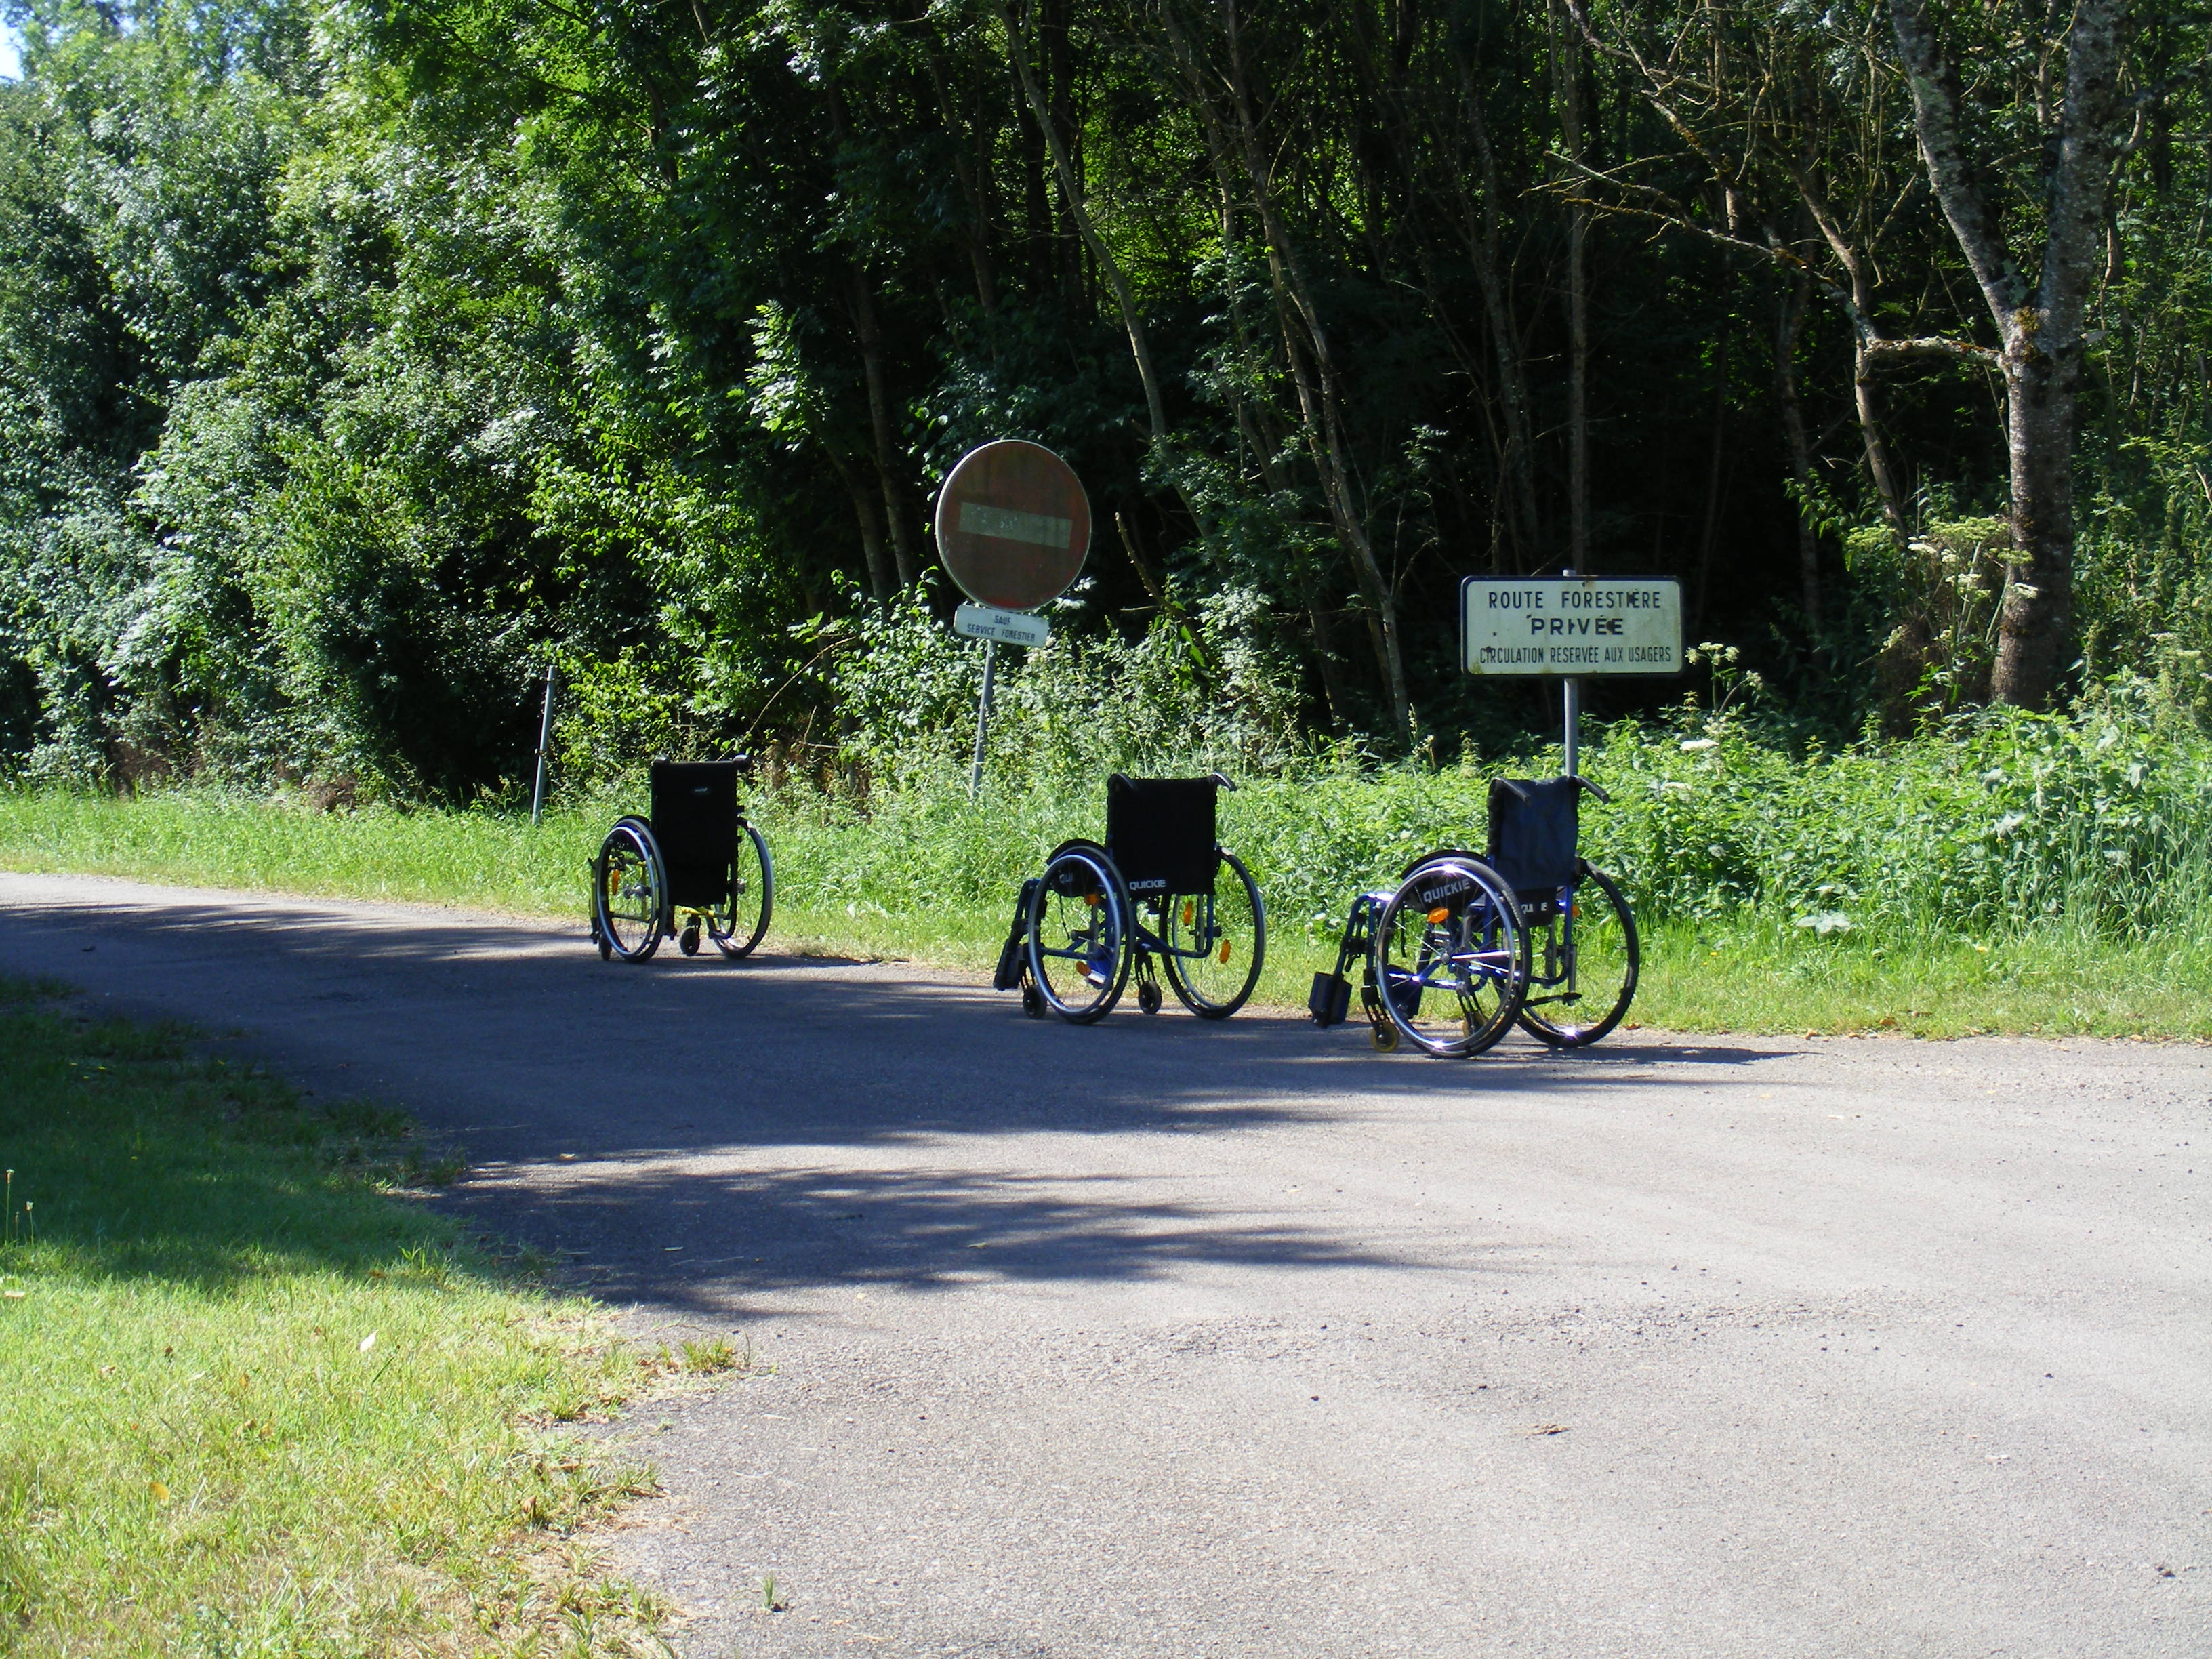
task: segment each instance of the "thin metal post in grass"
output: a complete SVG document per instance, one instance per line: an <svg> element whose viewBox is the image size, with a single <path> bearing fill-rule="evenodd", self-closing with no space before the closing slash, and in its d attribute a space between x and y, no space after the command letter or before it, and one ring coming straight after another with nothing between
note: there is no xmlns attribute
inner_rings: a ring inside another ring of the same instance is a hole
<svg viewBox="0 0 2212 1659"><path fill-rule="evenodd" d="M1563 681L1563 769L1565 775L1571 777L1578 775L1580 694L1579 678L1570 676ZM1577 574L1572 568L1562 569L1562 577L1571 578Z"/></svg>
<svg viewBox="0 0 2212 1659"><path fill-rule="evenodd" d="M540 822L545 791L551 717L554 703L556 677L556 666L550 660L546 666L540 737L537 750L532 823L536 825Z"/></svg>
<svg viewBox="0 0 2212 1659"><path fill-rule="evenodd" d="M985 659L969 792L969 800L975 799L980 788L985 749L988 722L993 696L996 640L988 639L984 641Z"/></svg>

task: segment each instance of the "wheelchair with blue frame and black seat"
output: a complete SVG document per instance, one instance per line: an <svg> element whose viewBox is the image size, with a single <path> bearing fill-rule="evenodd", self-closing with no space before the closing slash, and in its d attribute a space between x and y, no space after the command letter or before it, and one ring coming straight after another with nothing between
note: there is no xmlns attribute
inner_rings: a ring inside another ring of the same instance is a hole
<svg viewBox="0 0 2212 1659"><path fill-rule="evenodd" d="M757 828L748 820L738 799L737 778L751 766L748 756L723 760L680 763L657 758L650 769L650 814L623 817L610 829L592 863L592 934L602 957L640 963L653 956L663 937L673 935L685 956L696 955L708 939L725 959L740 959L754 951L772 920L774 876L768 845Z"/></svg>
<svg viewBox="0 0 2212 1659"><path fill-rule="evenodd" d="M1632 913L1615 881L1578 855L1578 807L1583 793L1608 800L1603 789L1578 775L1545 780L1492 780L1488 796L1490 847L1484 855L1449 848L1425 854L1406 867L1396 890L1363 894L1354 900L1333 973L1316 975L1308 1008L1318 1024L1342 1022L1350 1009L1349 966L1364 958L1359 994L1377 1048L1389 1052L1406 1041L1431 1054L1448 1057L1477 1054L1496 1043L1516 1024L1548 1046L1585 1047L1610 1033L1626 1014L1635 992L1641 957Z"/></svg>
<svg viewBox="0 0 2212 1659"><path fill-rule="evenodd" d="M1054 848L1042 875L1024 881L994 981L999 990L1020 988L1024 1011L1034 1018L1052 1012L1073 1023L1091 1024L1112 1011L1133 974L1139 1010L1152 1015L1163 1006L1159 971L1186 1007L1202 1018L1224 1019L1243 1006L1254 990L1264 961L1267 920L1260 892L1243 864L1217 841L1218 793L1237 786L1220 773L1190 779L1137 779L1116 773L1108 779L1106 842L1069 841Z"/></svg>

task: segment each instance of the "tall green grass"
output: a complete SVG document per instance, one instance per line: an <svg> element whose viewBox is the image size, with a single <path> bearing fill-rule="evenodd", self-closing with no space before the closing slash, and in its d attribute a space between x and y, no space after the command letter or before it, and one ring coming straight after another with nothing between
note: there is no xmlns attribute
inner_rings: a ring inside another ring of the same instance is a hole
<svg viewBox="0 0 2212 1659"><path fill-rule="evenodd" d="M1741 720L1698 713L1656 728L1625 723L1593 736L1584 769L1613 799L1583 808L1584 852L1624 881L1648 938L1638 1020L1692 1028L2122 1030L2212 1033L2212 745L2136 687L2119 686L2065 716L1992 712L1907 742L1825 749L1793 745ZM1019 882L1060 839L1102 833L1106 759L1076 744L1029 748L1006 738L977 801L969 799L963 767L927 746L808 779L788 770L753 802L777 860L779 943L981 966L994 956ZM537 828L514 814L313 811L269 801L187 793L127 801L48 792L0 795L0 864L583 917L585 861L613 815L643 806L641 785L566 804ZM1554 771L1557 754L1540 751L1479 763L1376 767L1337 756L1282 763L1222 797L1222 836L1252 868L1268 904L1273 939L1263 999L1297 1006L1356 892L1390 883L1413 856L1438 845L1484 845L1488 778ZM1162 772L1201 769L1216 757L1171 752L1132 762Z"/></svg>

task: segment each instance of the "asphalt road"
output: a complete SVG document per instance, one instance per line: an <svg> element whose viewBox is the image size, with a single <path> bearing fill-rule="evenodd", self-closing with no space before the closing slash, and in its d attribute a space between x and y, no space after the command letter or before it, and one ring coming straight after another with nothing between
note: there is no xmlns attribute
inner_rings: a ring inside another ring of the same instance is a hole
<svg viewBox="0 0 2212 1659"><path fill-rule="evenodd" d="M625 1424L666 1485L614 1539L625 1563L684 1606L688 1654L1334 1656L2206 1656L2212 1648L2212 1058L2203 1048L2094 1042L1723 1040L1634 1032L1579 1057L1512 1048L1468 1064L1374 1055L1359 1028L1119 1013L1093 1030L1022 1019L1012 998L912 969L789 959L602 965L578 933L453 914L0 875L0 971L65 977L112 1006L234 1029L315 1090L396 1099L470 1147L472 1172L449 1202L573 1261L644 1327L735 1334L764 1364L751 1378Z"/></svg>

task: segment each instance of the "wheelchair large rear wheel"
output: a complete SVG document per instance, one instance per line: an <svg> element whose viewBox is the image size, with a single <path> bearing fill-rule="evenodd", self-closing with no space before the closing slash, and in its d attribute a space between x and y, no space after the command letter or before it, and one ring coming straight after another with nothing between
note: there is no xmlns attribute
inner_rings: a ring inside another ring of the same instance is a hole
<svg viewBox="0 0 2212 1659"><path fill-rule="evenodd" d="M1577 1048L1596 1042L1615 1028L1633 1000L1640 967L1640 948L1633 917L1625 896L1610 876L1584 865L1582 882L1561 891L1565 911L1555 906L1548 920L1529 927L1530 978L1518 1021L1530 1035L1555 1048Z"/></svg>
<svg viewBox="0 0 2212 1659"><path fill-rule="evenodd" d="M731 891L721 906L706 912L707 930L725 958L738 959L750 954L767 931L772 917L774 884L773 868L767 843L756 826L745 822L737 844Z"/></svg>
<svg viewBox="0 0 2212 1659"><path fill-rule="evenodd" d="M1220 854L1222 866L1212 895L1170 896L1161 901L1159 937L1168 948L1164 957L1170 985L1185 1006L1201 1018L1223 1019L1242 1007L1255 988L1264 961L1266 926L1264 907L1258 888L1240 860L1224 850Z"/></svg>
<svg viewBox="0 0 2212 1659"><path fill-rule="evenodd" d="M1377 921L1371 957L1373 975L1389 1022L1405 1040L1431 1055L1466 1058L1489 1048L1512 1026L1526 988L1528 942L1510 891L1486 863L1463 854L1433 858L1415 866L1384 907Z"/></svg>
<svg viewBox="0 0 2212 1659"><path fill-rule="evenodd" d="M640 962L650 957L658 948L666 919L667 882L659 848L646 821L628 816L615 823L604 840L593 864L594 921L603 948L626 961Z"/></svg>
<svg viewBox="0 0 2212 1659"><path fill-rule="evenodd" d="M1064 848L1052 858L1032 896L1025 932L1025 946L1031 978L1047 1008L1079 1024L1096 1022L1112 1009L1126 985L1135 955L1127 891L1110 857L1101 848L1087 843Z"/></svg>

